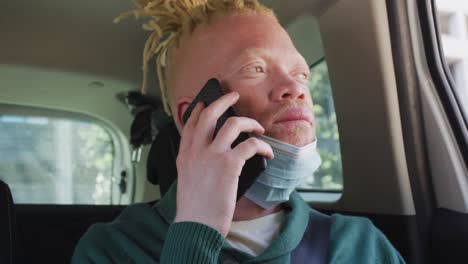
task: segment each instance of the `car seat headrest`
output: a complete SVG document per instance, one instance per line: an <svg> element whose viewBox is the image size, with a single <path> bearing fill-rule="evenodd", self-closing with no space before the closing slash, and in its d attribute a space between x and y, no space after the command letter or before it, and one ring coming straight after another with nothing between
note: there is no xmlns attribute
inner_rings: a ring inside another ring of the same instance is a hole
<svg viewBox="0 0 468 264"><path fill-rule="evenodd" d="M151 147L148 155L147 170L147 177L150 182L154 184L159 184L161 196L165 194L173 182L176 180L177 176L176 159L178 154L180 139L180 135L173 121L159 131Z"/></svg>

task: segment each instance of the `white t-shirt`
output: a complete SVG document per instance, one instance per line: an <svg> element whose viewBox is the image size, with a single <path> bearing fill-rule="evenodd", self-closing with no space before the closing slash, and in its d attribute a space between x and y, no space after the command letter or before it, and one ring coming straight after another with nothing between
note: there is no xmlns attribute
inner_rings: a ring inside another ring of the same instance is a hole
<svg viewBox="0 0 468 264"><path fill-rule="evenodd" d="M248 221L242 221L232 222L231 227L226 240L232 247L249 254L256 256L260 255L271 243L271 242L277 238L280 233L282 224L284 222L285 214L283 210L263 217L262 217Z"/></svg>

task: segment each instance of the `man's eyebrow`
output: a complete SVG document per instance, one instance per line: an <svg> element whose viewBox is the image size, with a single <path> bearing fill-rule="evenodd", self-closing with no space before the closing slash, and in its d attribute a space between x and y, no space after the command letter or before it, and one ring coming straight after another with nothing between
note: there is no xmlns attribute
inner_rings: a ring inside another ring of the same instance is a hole
<svg viewBox="0 0 468 264"><path fill-rule="evenodd" d="M268 57L267 51L261 49L255 48L249 48L251 49L246 49L241 52L241 54L238 54L235 59L235 61L240 61L247 60L260 57Z"/></svg>
<svg viewBox="0 0 468 264"><path fill-rule="evenodd" d="M246 61L258 59L268 59L272 57L269 53L268 50L259 48L249 48L243 50L233 58L232 62L235 67L240 66L238 65L246 62ZM304 58L298 53L299 54L295 54L292 56L297 56L298 61L291 65L295 68L303 68L308 71L310 72L310 70L309 66Z"/></svg>
<svg viewBox="0 0 468 264"><path fill-rule="evenodd" d="M229 67L230 71L236 71L240 69L238 68L245 66L245 64L256 59L262 59L266 57L268 57L267 52L257 48L249 48L241 51L235 54L231 59L228 67Z"/></svg>

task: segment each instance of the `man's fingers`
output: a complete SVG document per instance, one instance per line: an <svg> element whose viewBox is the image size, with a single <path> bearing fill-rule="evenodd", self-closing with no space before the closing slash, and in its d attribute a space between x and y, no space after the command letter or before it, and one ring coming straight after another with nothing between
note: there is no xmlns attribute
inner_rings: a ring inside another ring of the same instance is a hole
<svg viewBox="0 0 468 264"><path fill-rule="evenodd" d="M238 145L232 150L232 155L238 158L242 158L243 160L247 160L254 156L256 154L263 156L268 159L273 159L274 156L273 151L270 145L265 142L260 140L256 138L251 137Z"/></svg>
<svg viewBox="0 0 468 264"><path fill-rule="evenodd" d="M234 142L241 132L245 132L257 134L259 135L264 133L264 128L255 120L250 118L244 117L229 117L219 131L214 140L212 144L212 147L217 150L222 151L230 150L233 142Z"/></svg>
<svg viewBox="0 0 468 264"><path fill-rule="evenodd" d="M194 108L190 116L187 121L182 130L181 137L180 147L180 151L182 151L189 147L190 147L192 140L195 128L198 122L200 115L200 114L204 107L203 103L198 102Z"/></svg>
<svg viewBox="0 0 468 264"><path fill-rule="evenodd" d="M236 103L239 98L239 94L235 92L231 92L221 97L212 103L204 109L200 114L199 120L195 128L195 137L197 138L194 142L194 147L198 148L202 147L203 148L211 142L214 130L216 126L217 121L222 114L227 111L228 108Z"/></svg>

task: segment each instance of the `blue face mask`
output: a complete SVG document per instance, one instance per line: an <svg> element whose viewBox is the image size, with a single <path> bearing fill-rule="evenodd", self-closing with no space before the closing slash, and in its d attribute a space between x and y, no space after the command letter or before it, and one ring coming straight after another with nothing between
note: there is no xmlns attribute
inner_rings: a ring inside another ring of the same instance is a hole
<svg viewBox="0 0 468 264"><path fill-rule="evenodd" d="M257 138L266 142L272 147L274 155L274 159L267 161L267 166L254 183L245 193L245 197L266 209L289 200L291 193L318 169L321 163L321 159L316 149L316 139L314 142L302 147L297 147L269 137L263 136L256 136Z"/></svg>

